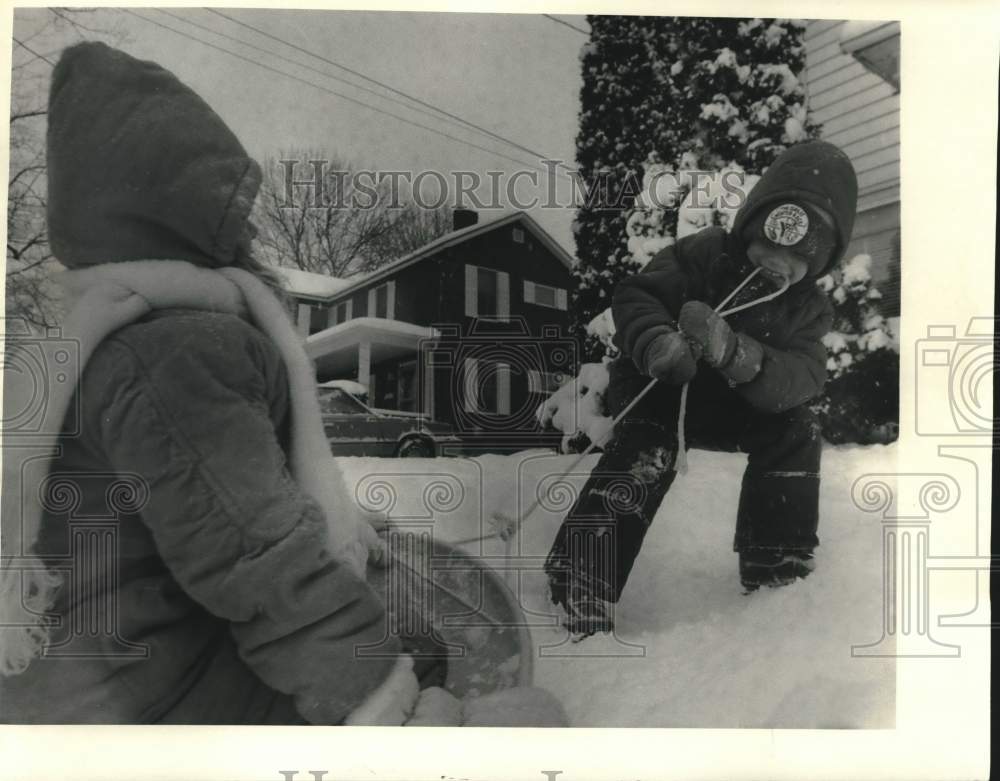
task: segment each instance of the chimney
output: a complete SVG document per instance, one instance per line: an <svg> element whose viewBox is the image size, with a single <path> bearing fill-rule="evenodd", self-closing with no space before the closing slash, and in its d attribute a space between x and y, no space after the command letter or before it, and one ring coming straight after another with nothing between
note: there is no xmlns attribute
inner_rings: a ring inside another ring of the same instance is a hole
<svg viewBox="0 0 1000 781"><path fill-rule="evenodd" d="M478 224L478 213L474 210L456 207L453 211L453 230L456 231Z"/></svg>

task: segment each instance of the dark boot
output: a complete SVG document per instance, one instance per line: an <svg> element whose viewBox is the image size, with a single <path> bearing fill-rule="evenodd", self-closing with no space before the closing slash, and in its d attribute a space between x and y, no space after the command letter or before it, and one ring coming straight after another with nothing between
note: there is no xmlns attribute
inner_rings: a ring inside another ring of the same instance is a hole
<svg viewBox="0 0 1000 781"><path fill-rule="evenodd" d="M739 569L740 579L746 593L756 591L762 586L773 588L788 585L798 579L804 579L815 569L814 553L806 551L785 551L764 549L739 552Z"/></svg>
<svg viewBox="0 0 1000 781"><path fill-rule="evenodd" d="M576 584L567 591L565 601L561 603L566 613L563 623L567 630L579 640L599 632L608 633L612 632L614 628L613 613L613 605L596 597L590 589Z"/></svg>

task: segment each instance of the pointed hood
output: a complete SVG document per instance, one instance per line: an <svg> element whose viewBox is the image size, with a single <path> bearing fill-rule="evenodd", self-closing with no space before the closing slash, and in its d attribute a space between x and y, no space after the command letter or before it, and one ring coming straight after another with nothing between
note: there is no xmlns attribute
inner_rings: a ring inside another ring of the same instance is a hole
<svg viewBox="0 0 1000 781"><path fill-rule="evenodd" d="M48 219L51 247L56 257L69 268L109 262L170 258L214 268L229 265L248 234L248 217L260 185L261 171L223 121L203 100L168 71L154 63L139 60L101 43L87 42L65 49L52 74L48 119Z"/></svg>
<svg viewBox="0 0 1000 781"><path fill-rule="evenodd" d="M795 202L820 207L833 217L837 236L837 245L830 260L815 277L829 272L844 255L851 238L857 206L857 181L854 169L847 155L834 145L824 141L811 141L790 147L777 157L750 192L735 218L731 234L742 242L742 234L748 223L766 207L785 202Z"/></svg>

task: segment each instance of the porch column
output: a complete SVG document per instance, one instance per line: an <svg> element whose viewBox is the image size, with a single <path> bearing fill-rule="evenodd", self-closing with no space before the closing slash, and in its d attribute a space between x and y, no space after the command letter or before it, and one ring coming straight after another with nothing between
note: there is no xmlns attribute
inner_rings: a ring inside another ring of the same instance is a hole
<svg viewBox="0 0 1000 781"><path fill-rule="evenodd" d="M359 342L358 349L358 368L357 381L367 387L369 391L369 402L371 403L373 389L369 387L371 370L371 345L369 341Z"/></svg>
<svg viewBox="0 0 1000 781"><path fill-rule="evenodd" d="M433 418L435 413L434 404L434 383L433 366L430 349L421 349L419 353L419 365L422 371L422 394L423 398L422 409L423 413L429 418Z"/></svg>

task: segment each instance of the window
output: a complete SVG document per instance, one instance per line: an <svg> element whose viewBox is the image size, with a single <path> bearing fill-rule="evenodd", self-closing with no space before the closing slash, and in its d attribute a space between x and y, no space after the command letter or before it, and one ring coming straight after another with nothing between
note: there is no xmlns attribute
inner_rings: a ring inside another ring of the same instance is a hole
<svg viewBox="0 0 1000 781"><path fill-rule="evenodd" d="M309 322L309 334L311 335L327 328L329 319L329 309L324 305L310 305Z"/></svg>
<svg viewBox="0 0 1000 781"><path fill-rule="evenodd" d="M524 280L524 303L567 311L567 290L526 280Z"/></svg>
<svg viewBox="0 0 1000 781"><path fill-rule="evenodd" d="M465 266L465 310L466 316L502 319L508 318L510 314L509 299L509 275L505 272L469 264Z"/></svg>
<svg viewBox="0 0 1000 781"><path fill-rule="evenodd" d="M512 231L512 238L515 243L524 243L525 237L523 229L518 227L514 227Z"/></svg>
<svg viewBox="0 0 1000 781"><path fill-rule="evenodd" d="M349 300L338 303L333 307L331 317L331 325L338 325L351 319L352 315L352 301Z"/></svg>
<svg viewBox="0 0 1000 781"><path fill-rule="evenodd" d="M857 59L865 68L886 80L898 94L900 88L899 67L900 43L900 26L898 21L852 21L844 23L841 29L840 44L841 50Z"/></svg>
<svg viewBox="0 0 1000 781"><path fill-rule="evenodd" d="M367 303L368 317L374 317L386 319L395 319L395 280L390 281L369 290Z"/></svg>
<svg viewBox="0 0 1000 781"><path fill-rule="evenodd" d="M360 402L341 388L319 389L319 400L322 413L328 415L347 414L354 415L369 414L369 410Z"/></svg>

